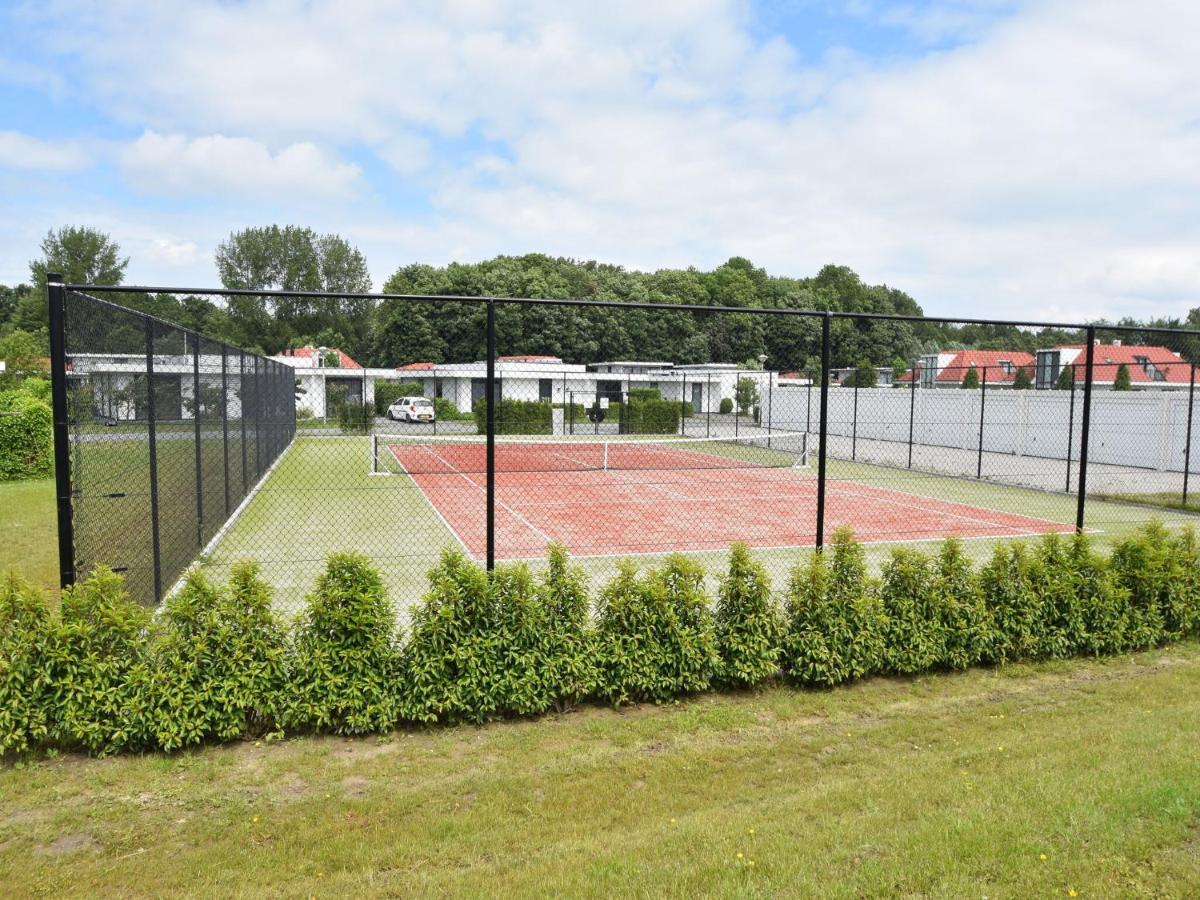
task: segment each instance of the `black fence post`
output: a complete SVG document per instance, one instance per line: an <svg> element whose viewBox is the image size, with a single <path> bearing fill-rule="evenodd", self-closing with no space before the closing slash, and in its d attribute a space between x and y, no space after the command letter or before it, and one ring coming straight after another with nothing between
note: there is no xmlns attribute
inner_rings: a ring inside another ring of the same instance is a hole
<svg viewBox="0 0 1200 900"><path fill-rule="evenodd" d="M1084 528L1086 497L1086 488L1091 407L1093 383L1093 373L1095 338L1095 326L1089 325L1087 329L1087 339L1083 404L1081 421L1080 460L1076 523L1076 533L1082 533Z"/></svg>
<svg viewBox="0 0 1200 900"><path fill-rule="evenodd" d="M1190 370L1189 394L1184 459L1184 474L1182 494L1182 503L1186 507L1188 498L1193 421L1195 387L1196 379L1196 365L1192 364Z"/></svg>
<svg viewBox="0 0 1200 900"><path fill-rule="evenodd" d="M240 443L242 482L242 492L243 498L248 491L248 461L246 445L247 432L246 427L247 393L246 359L244 351L239 351L239 418L241 439Z"/></svg>
<svg viewBox="0 0 1200 900"><path fill-rule="evenodd" d="M857 425L858 395L859 387L857 378L855 376L853 388L852 436L852 461L856 461Z"/></svg>
<svg viewBox="0 0 1200 900"><path fill-rule="evenodd" d="M1068 426L1068 441L1066 457L1067 466L1065 491L1069 494L1071 489L1072 455L1074 444L1073 440L1076 388L1076 367L1074 363L1070 364L1071 376L1070 399Z"/></svg>
<svg viewBox="0 0 1200 900"><path fill-rule="evenodd" d="M59 577L60 586L66 588L75 583L72 487L70 464L70 444L66 349L65 291L61 273L47 273L51 359L53 437L54 447L58 540Z"/></svg>
<svg viewBox="0 0 1200 900"><path fill-rule="evenodd" d="M228 519L230 512L229 473L228 394L227 364L228 347L222 342L221 349L221 375L222 397L221 405L222 419L223 476L224 480L224 500L225 518Z"/></svg>
<svg viewBox="0 0 1200 900"><path fill-rule="evenodd" d="M824 542L824 530L826 487L827 447L827 426L831 331L832 314L825 312L822 324L822 362L819 425L818 474L817 497L816 550L822 550Z"/></svg>
<svg viewBox="0 0 1200 900"><path fill-rule="evenodd" d="M768 370L767 377L767 434L768 438L767 443L769 449L772 445L771 437L772 433L773 407L773 385L770 372Z"/></svg>
<svg viewBox="0 0 1200 900"><path fill-rule="evenodd" d="M811 433L811 414L812 388L813 386L811 377L807 386L806 409L806 433Z"/></svg>
<svg viewBox="0 0 1200 900"><path fill-rule="evenodd" d="M980 385L980 409L979 430L977 450L977 479L981 479L982 472L984 430L988 366L982 367L982 379Z"/></svg>
<svg viewBox="0 0 1200 900"><path fill-rule="evenodd" d="M145 324L145 332L148 433L149 473L149 482L151 510L151 528L153 563L154 596L156 601L162 600L161 567L161 554L159 528L159 505L156 437L156 387L154 381L154 346L153 321L147 317Z"/></svg>
<svg viewBox="0 0 1200 900"><path fill-rule="evenodd" d="M200 350L201 342L198 334L190 334L194 341L193 362L193 426L195 477L196 490L195 494L197 517L196 525L197 545L202 550L204 546L204 526L203 483L201 441L201 419ZM185 331L185 342L190 333Z"/></svg>
<svg viewBox="0 0 1200 900"><path fill-rule="evenodd" d="M495 303L490 298L487 302L487 332L486 336L487 352L486 377L486 442L486 565L489 572L494 569L495 561L495 408L496 404L495 389L495 358L496 354Z"/></svg>
<svg viewBox="0 0 1200 900"><path fill-rule="evenodd" d="M910 368L910 408L907 453L908 451L907 468L911 470L912 466L915 413L916 384L918 376L918 370L915 365Z"/></svg>
<svg viewBox="0 0 1200 900"><path fill-rule="evenodd" d="M687 403L686 386L687 388L686 377L685 373L681 375L681 390L680 413L680 431L681 435L686 435Z"/></svg>

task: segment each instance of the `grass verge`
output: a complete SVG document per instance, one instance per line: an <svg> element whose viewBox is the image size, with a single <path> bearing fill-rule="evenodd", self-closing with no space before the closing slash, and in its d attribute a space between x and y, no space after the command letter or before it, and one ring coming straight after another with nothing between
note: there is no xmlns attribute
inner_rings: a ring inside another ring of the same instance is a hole
<svg viewBox="0 0 1200 900"><path fill-rule="evenodd" d="M0 483L0 572L16 565L30 582L53 594L58 592L57 536L54 479L46 479L5 483Z"/></svg>
<svg viewBox="0 0 1200 900"><path fill-rule="evenodd" d="M601 709L487 727L404 732L381 739L304 738L273 745L246 744L166 757L59 758L0 768L0 884L5 895L188 894L225 896L448 894L453 895L1026 896L1187 895L1200 880L1200 773L1193 740L1200 715L1200 644L1108 660L1020 666L906 680L876 679L827 693L774 689L748 695L710 695L663 708Z"/></svg>

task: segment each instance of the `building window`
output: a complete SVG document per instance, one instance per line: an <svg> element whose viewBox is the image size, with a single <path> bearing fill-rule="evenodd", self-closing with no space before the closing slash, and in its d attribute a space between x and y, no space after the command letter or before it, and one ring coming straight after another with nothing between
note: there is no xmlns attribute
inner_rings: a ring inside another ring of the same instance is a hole
<svg viewBox="0 0 1200 900"><path fill-rule="evenodd" d="M999 365L1006 374L1012 374L1014 369L1013 364L1011 360L1001 359L999 361Z"/></svg>
<svg viewBox="0 0 1200 900"><path fill-rule="evenodd" d="M436 379L434 383L435 397L438 398L443 398L443 383L442 379Z"/></svg>
<svg viewBox="0 0 1200 900"><path fill-rule="evenodd" d="M539 379L539 401L548 402L552 401L553 385L552 379L547 378Z"/></svg>

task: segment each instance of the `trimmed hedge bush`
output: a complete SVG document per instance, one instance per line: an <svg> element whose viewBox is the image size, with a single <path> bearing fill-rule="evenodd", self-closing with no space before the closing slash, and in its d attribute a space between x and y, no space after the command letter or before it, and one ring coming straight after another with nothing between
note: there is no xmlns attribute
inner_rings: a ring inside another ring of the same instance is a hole
<svg viewBox="0 0 1200 900"><path fill-rule="evenodd" d="M681 408L678 402L655 399L631 399L622 411L618 411L625 432L632 434L675 434L679 432Z"/></svg>
<svg viewBox="0 0 1200 900"><path fill-rule="evenodd" d="M731 414L733 411L734 402L732 398L725 397L720 400L719 407L719 412L722 414Z"/></svg>
<svg viewBox="0 0 1200 900"><path fill-rule="evenodd" d="M673 555L660 567L640 576L632 562L624 561L617 576L600 591L596 627L597 696L615 705L644 701L661 703L687 693L707 689L718 660L707 595L704 590L702 568L684 556Z"/></svg>
<svg viewBox="0 0 1200 900"><path fill-rule="evenodd" d="M0 481L8 481L47 477L53 473L52 428L53 419L49 404L22 390L12 390L0 393Z"/></svg>
<svg viewBox="0 0 1200 900"><path fill-rule="evenodd" d="M53 689L52 666L53 630L45 598L13 571L9 571L0 582L0 753L23 752L43 744L52 733L57 698Z"/></svg>
<svg viewBox="0 0 1200 900"><path fill-rule="evenodd" d="M279 714L283 681L284 633L270 612L270 588L258 578L258 568L252 563L242 563L234 567L228 588L213 584L199 571L188 572L181 590L166 601L153 648L156 709L155 730L158 746L170 750L212 740L227 740L270 729Z"/></svg>
<svg viewBox="0 0 1200 900"><path fill-rule="evenodd" d="M552 430L552 405L548 402L502 399L496 409L495 426L497 434L529 435L540 434L550 434ZM486 398L481 398L473 403L473 413L478 434L486 434L487 412L488 405Z"/></svg>
<svg viewBox="0 0 1200 900"><path fill-rule="evenodd" d="M310 729L348 734L387 731L398 718L399 635L395 610L387 599L380 573L360 554L342 553L331 556L290 636L286 656L286 692L282 701L282 725L292 729Z"/></svg>
<svg viewBox="0 0 1200 900"><path fill-rule="evenodd" d="M287 634L270 613L270 592L251 563L237 566L224 586L194 571L156 617L130 600L121 577L104 568L63 594L60 615L50 615L45 599L11 572L0 584L0 754L52 746L101 754L151 748L168 750L274 730L356 733L386 730L399 722L471 722L564 709L589 698L617 705L640 701L662 702L718 684L743 688L782 675L792 683L829 687L876 672L909 674L995 662L1115 653L1200 636L1200 548L1192 531L1170 532L1155 523L1123 539L1108 558L1096 552L1086 537L1054 535L996 547L990 560L976 572L957 540L945 540L935 557L905 548L894 550L876 579L867 573L864 550L845 529L791 572L784 613L777 609L765 571L743 544L733 546L712 614L701 566L679 555L641 573L628 561L599 592L594 626L590 618L587 579L559 546L551 546L547 568L536 578L525 564L499 566L491 575L459 553L447 553L430 574L430 589L403 643L379 573L360 555L331 556L304 613Z"/></svg>
<svg viewBox="0 0 1200 900"><path fill-rule="evenodd" d="M714 620L716 649L719 659L715 678L720 684L733 687L751 687L774 677L778 672L782 624L781 615L772 598L770 580L763 565L752 558L746 544L739 542L731 547L729 568L720 585Z"/></svg>
<svg viewBox="0 0 1200 900"><path fill-rule="evenodd" d="M393 382L380 379L376 379L374 385L374 399L375 415L384 416L391 405L402 397L409 396L424 396L424 385L419 382Z"/></svg>
<svg viewBox="0 0 1200 900"><path fill-rule="evenodd" d="M153 681L152 657L146 636L153 623L150 612L126 592L123 577L102 566L87 579L64 591L61 600L61 622L53 650L52 676L57 695L56 738L60 745L80 748L99 756L156 746L155 688L166 683Z"/></svg>

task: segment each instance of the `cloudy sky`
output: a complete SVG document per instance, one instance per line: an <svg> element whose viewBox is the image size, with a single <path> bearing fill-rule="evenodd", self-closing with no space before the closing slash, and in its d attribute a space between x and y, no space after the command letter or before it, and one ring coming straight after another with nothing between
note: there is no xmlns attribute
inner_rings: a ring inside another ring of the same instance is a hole
<svg viewBox="0 0 1200 900"><path fill-rule="evenodd" d="M378 286L400 263L480 260L499 253L540 251L643 268L711 266L739 254L777 274L806 275L833 261L910 292L931 313L1069 318L1180 315L1200 303L1200 9L1195 0L932 0L926 3L873 0L609 0L605 2L454 0L396 3L331 0L204 3L47 0L0 2L0 284L24 280L42 234L59 224L89 224L110 232L132 257L127 281L216 285L213 246L232 230L253 224L293 223L342 234L365 251Z"/></svg>

